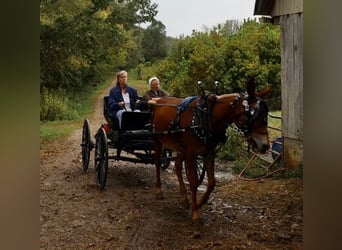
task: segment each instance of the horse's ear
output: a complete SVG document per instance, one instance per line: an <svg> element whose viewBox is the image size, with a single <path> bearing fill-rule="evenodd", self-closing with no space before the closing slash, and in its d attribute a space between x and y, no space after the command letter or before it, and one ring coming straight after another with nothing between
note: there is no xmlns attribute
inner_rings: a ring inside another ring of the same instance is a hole
<svg viewBox="0 0 342 250"><path fill-rule="evenodd" d="M262 98L266 95L272 91L273 87L274 86L270 85L261 90L256 94L258 97Z"/></svg>

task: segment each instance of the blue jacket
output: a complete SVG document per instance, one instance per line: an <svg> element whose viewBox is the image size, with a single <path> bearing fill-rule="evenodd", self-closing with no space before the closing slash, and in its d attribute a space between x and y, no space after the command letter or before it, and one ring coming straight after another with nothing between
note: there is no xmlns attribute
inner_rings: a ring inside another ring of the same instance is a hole
<svg viewBox="0 0 342 250"><path fill-rule="evenodd" d="M110 90L108 101L108 103L111 114L115 115L118 110L120 110L124 109L124 108L118 105L118 103L124 101L123 97L121 93L121 89L119 85L116 86ZM136 109L137 109L136 104L137 99L138 101L138 94L136 89L132 87L128 86L127 87L127 91L129 94L130 101L130 105L133 111Z"/></svg>

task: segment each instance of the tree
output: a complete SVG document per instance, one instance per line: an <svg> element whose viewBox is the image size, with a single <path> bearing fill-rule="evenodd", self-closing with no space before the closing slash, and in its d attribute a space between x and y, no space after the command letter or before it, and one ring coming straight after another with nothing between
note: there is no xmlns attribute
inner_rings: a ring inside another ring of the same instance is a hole
<svg viewBox="0 0 342 250"><path fill-rule="evenodd" d="M136 24L143 22L149 22L155 18L157 5L151 4L151 0L125 0L121 1L95 0L78 0L74 1L58 0L42 0L40 5L41 9L41 27L40 42L41 48L40 52L41 66L41 87L50 88L75 89L80 90L97 82L103 81L107 74L120 67L133 66L141 61L141 48L139 42L133 39L136 28ZM130 56L139 55L135 59Z"/></svg>
<svg viewBox="0 0 342 250"><path fill-rule="evenodd" d="M271 95L275 97L279 96L280 90L280 31L278 26L257 22L252 20L248 20L238 26L236 21L227 21L223 26L219 25L204 32L194 31L191 36L182 37L175 39L167 57L163 60L153 66L154 74L163 77L162 81L167 90L173 95L182 96L194 95L199 93L197 82L201 81L205 84L205 88L214 92L214 82L219 81L220 85L219 89L220 93L243 92L247 81L252 75L258 83L258 88L262 88L271 83L275 87ZM149 68L145 68L145 72L149 72Z"/></svg>
<svg viewBox="0 0 342 250"><path fill-rule="evenodd" d="M143 54L145 58L145 61L154 62L159 59L160 59L164 58L167 54L166 39L166 35L165 26L162 22L158 21L153 21L146 29L143 34L142 44L142 48Z"/></svg>

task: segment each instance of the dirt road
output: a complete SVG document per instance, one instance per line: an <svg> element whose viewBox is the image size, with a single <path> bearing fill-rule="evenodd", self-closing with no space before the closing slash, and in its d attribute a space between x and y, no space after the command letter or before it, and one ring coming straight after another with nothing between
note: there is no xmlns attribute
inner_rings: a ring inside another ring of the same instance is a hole
<svg viewBox="0 0 342 250"><path fill-rule="evenodd" d="M277 180L266 179L260 182L247 182L236 179L231 173L231 162L218 163L217 185L208 202L200 211L204 222L199 226L192 223L190 210L186 210L180 205L178 184L172 166L161 174L164 194L164 200L156 200L154 193L154 166L124 162L110 162L106 186L102 192L98 190L95 184L93 162L92 157L88 172L83 172L81 165L81 150L80 146L82 127L70 137L57 142L41 145L40 188L40 249L209 249L302 249L303 245L303 186L302 179L297 178ZM90 119L92 137L100 124L105 122L102 113L102 95L96 102L94 115Z"/></svg>

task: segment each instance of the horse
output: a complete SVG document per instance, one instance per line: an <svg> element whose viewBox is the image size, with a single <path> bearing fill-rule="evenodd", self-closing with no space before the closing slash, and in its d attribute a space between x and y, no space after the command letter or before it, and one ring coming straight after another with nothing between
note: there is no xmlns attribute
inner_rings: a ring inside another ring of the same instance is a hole
<svg viewBox="0 0 342 250"><path fill-rule="evenodd" d="M257 151L263 154L269 149L269 140L267 128L267 119L268 109L266 103L261 98L271 91L271 87L267 87L256 94L255 84L252 80L247 83L247 93L234 93L218 95L214 94L205 95L202 89L202 96L195 96L186 98L164 97L152 104L152 121L153 129L155 133L154 142L156 177L156 195L157 199L163 199L160 176L161 156L162 148L167 148L176 152L175 165L175 171L178 179L183 205L188 208L189 204L182 175L182 167L184 161L191 192L192 201L191 203L192 217L193 221L199 221L200 217L199 209L208 201L209 197L215 186L214 164L217 145L226 141L226 131L229 125L235 124L238 129L243 133L248 143L252 150ZM196 166L196 160L198 156L203 157L203 164L206 170L208 183L207 188L201 199L197 203L197 190L199 183ZM181 105L183 110L180 109Z"/></svg>

